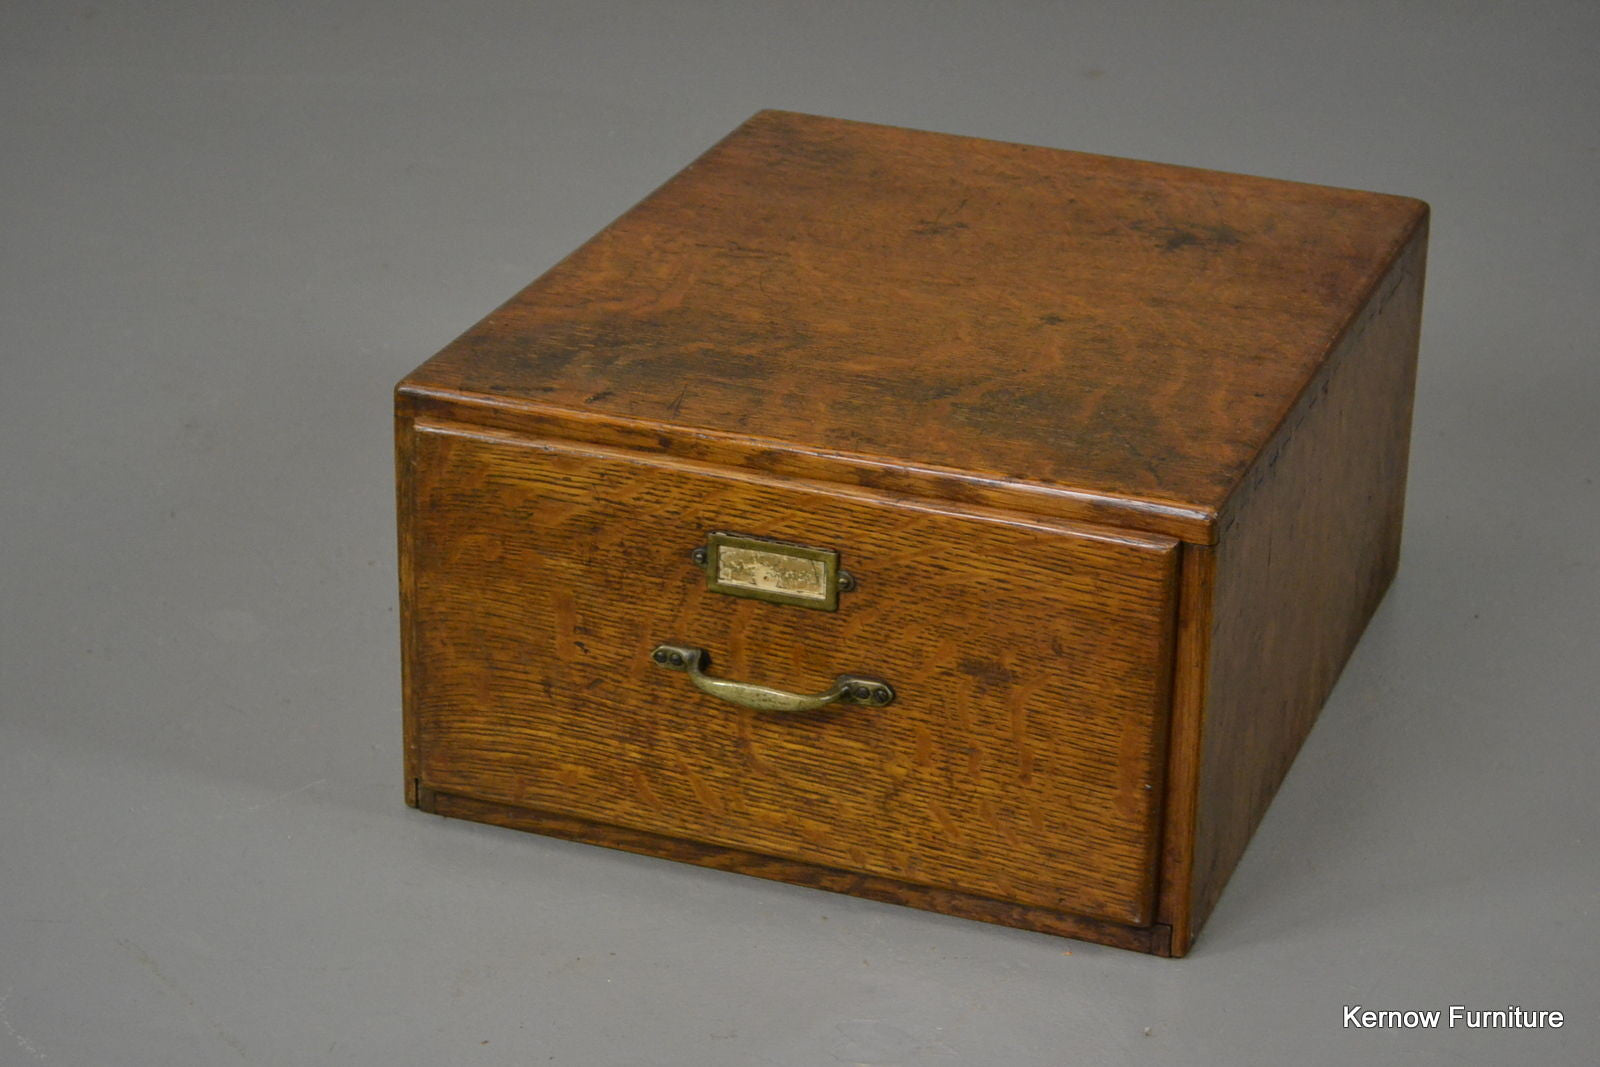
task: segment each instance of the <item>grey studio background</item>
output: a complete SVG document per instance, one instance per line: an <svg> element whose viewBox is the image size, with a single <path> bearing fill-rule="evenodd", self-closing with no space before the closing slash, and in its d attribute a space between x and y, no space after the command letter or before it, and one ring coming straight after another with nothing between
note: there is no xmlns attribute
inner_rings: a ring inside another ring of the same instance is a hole
<svg viewBox="0 0 1600 1067"><path fill-rule="evenodd" d="M1600 1041L1598 560L1600 9L1591 4L619 4L12 3L0 5L0 501L0 1064L1041 1065L1089 1064L1591 1063ZM1403 569L1191 958L1170 961L423 815L402 806L389 413L391 383L757 109L767 106L1419 196L1435 207ZM1390 1009L1529 1007L1567 1012L1562 1031L1352 1031L1341 1026L1345 1004Z"/></svg>

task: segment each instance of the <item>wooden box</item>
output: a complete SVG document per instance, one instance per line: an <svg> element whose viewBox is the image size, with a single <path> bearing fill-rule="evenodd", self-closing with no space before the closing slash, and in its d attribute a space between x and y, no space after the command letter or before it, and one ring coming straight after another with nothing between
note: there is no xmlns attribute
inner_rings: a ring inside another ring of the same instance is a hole
<svg viewBox="0 0 1600 1067"><path fill-rule="evenodd" d="M407 795L412 805L435 812L1171 956L1187 952L1397 567L1428 214L1417 200L768 111L760 113L398 385L397 407Z"/></svg>

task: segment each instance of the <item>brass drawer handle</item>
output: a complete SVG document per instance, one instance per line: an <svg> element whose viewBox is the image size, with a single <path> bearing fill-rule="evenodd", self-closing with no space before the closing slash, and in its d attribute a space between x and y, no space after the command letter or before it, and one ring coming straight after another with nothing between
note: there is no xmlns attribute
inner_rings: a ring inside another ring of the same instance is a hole
<svg viewBox="0 0 1600 1067"><path fill-rule="evenodd" d="M852 675L840 675L830 689L815 695L799 694L750 683L712 677L704 673L702 667L709 664L709 655L702 648L664 644L656 647L651 654L652 662L667 669L685 671L694 686L701 691L739 706L760 711L804 712L821 709L835 702L862 706L881 707L893 702L895 693L889 684L877 679Z"/></svg>

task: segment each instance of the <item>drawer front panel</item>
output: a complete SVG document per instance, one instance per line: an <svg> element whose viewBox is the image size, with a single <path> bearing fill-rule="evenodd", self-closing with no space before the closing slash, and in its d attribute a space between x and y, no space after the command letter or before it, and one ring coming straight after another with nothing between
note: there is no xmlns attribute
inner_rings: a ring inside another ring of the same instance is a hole
<svg viewBox="0 0 1600 1067"><path fill-rule="evenodd" d="M798 482L566 442L536 441L439 424L417 424L411 450L414 509L407 550L410 737L422 785L433 790L1140 926L1151 920L1173 614L1175 543L1164 539L1049 525L842 487ZM832 612L715 593L690 554L713 531L731 531L833 550L857 582ZM822 692L842 673L879 676L896 689L892 705L795 712L749 711L693 689L687 676L651 662L658 644L706 648L714 675L797 692Z"/></svg>

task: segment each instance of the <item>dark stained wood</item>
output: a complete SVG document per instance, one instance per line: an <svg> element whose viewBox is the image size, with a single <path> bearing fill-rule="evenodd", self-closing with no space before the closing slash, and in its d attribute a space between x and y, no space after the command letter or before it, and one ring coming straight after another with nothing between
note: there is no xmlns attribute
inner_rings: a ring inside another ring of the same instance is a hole
<svg viewBox="0 0 1600 1067"><path fill-rule="evenodd" d="M1426 238L1426 206L1409 199L764 111L402 382L396 391L407 800L428 810L1166 955L1187 952L1396 567ZM686 553L716 528L838 549L862 585L832 614L711 594ZM884 676L900 691L893 706L790 716L746 712L693 691L684 675L650 665L648 650L664 641L710 648L714 674L814 692L845 670Z"/></svg>
<svg viewBox="0 0 1600 1067"><path fill-rule="evenodd" d="M487 802L469 797L424 789L417 807L443 816L461 818L743 874L1034 931L1167 956L1170 930L1162 925L1137 927L934 887L915 885L895 880L600 823L551 812Z"/></svg>
<svg viewBox="0 0 1600 1067"><path fill-rule="evenodd" d="M420 767L417 724L415 715L418 704L417 695L428 690L420 672L421 658L416 639L418 631L415 603L415 569L412 564L416 509L413 455L413 419L406 403L396 402L395 424L399 591L402 647L401 651L405 792L408 805L417 805L420 785Z"/></svg>
<svg viewBox="0 0 1600 1067"><path fill-rule="evenodd" d="M420 519L413 528L413 638L428 687L413 712L425 787L1138 925L1152 917L1177 545L1169 539L1081 529L823 484L815 485L592 446L531 440L453 425L419 423L413 448ZM727 529L836 549L859 584L832 614L711 593L688 552L711 530ZM841 672L886 678L899 694L891 706L784 715L745 711L693 690L683 675L651 664L650 650L664 641L710 649L717 674L803 692L822 690Z"/></svg>
<svg viewBox="0 0 1600 1067"><path fill-rule="evenodd" d="M1422 207L1414 200L776 112L762 112L411 376L408 389L496 405L502 418L544 421L527 432L594 440L654 434L654 446L718 462L827 460L828 477L939 496L981 489L985 502L1211 541L1215 517L1395 251Z"/></svg>

